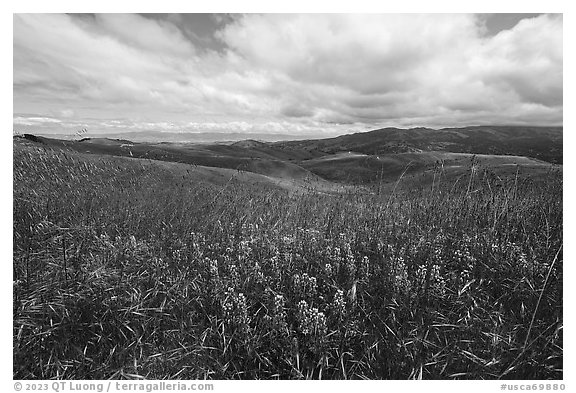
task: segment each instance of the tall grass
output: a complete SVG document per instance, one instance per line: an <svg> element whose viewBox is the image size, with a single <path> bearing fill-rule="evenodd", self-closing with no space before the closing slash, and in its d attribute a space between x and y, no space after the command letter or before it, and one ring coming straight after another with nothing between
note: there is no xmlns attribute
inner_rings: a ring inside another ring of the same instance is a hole
<svg viewBox="0 0 576 393"><path fill-rule="evenodd" d="M221 186L195 180L191 175L135 160L92 156L14 145L14 377L21 379L188 378L441 379L541 379L562 377L562 175L553 171L543 180L502 181L488 173L476 174L461 187L437 187L418 192L397 188L393 194L347 193L334 196L312 192L297 194L262 185L252 186L233 180Z"/></svg>

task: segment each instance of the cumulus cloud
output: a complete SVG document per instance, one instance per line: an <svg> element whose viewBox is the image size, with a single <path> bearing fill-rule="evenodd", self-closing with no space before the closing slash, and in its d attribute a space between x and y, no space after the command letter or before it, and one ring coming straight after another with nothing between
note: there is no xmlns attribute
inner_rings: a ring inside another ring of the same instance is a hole
<svg viewBox="0 0 576 393"><path fill-rule="evenodd" d="M193 55L196 50L177 27L170 23L159 20L148 19L138 15L130 14L96 14L93 21L86 21L83 25L87 31L91 31L95 34L103 34L107 35L112 39L117 40L129 47L134 47L146 51L154 52L158 56L165 54L169 56L188 57ZM84 19L79 19L80 23Z"/></svg>
<svg viewBox="0 0 576 393"><path fill-rule="evenodd" d="M414 79L414 74L420 70L423 63L448 51L463 50L468 39L473 38L476 32L475 18L470 15L396 15L392 14L378 15L371 14L367 15L346 14L326 15L305 14L301 15L248 15L225 28L221 36L231 47L256 65L279 70L294 79L305 82L337 85L367 94L412 89L418 81Z"/></svg>
<svg viewBox="0 0 576 393"><path fill-rule="evenodd" d="M537 18L523 20L512 30L503 31L482 45L471 69L485 83L498 89L510 91L517 95L520 102L538 104L549 107L562 106L562 93L563 71L562 67L563 53L562 20L560 16L544 16Z"/></svg>
<svg viewBox="0 0 576 393"><path fill-rule="evenodd" d="M523 122L522 112L535 109L525 103L540 104L548 108L555 108L557 123L562 120L562 17L545 15L521 21L516 27L487 38L480 19L471 14L435 15L272 15L249 15L228 26L221 34L233 49L256 67L276 70L300 85L302 89L317 92L314 101L299 97L312 106L332 111L336 117L348 116L362 121L419 118L425 121L445 122L456 121L460 117L474 122L472 114L492 111L496 119L502 119L501 112L509 110L518 116L503 119L507 122Z"/></svg>
<svg viewBox="0 0 576 393"><path fill-rule="evenodd" d="M562 124L563 84L562 15L545 15L521 20L515 27L487 36L483 18L466 14L386 14L382 15L334 14L249 15L223 18L211 34L222 45L217 49L197 47L202 40L191 40L193 19L113 14L94 15L14 14L14 124L35 123L30 118L52 117L64 124L100 123L103 130L115 119L123 119L115 128L135 129L139 126L166 128L166 124L176 124L179 129L200 130L202 124L248 131L242 124L267 124L269 132L309 132L320 129L337 132L385 126L444 126L491 123L524 124ZM37 113L27 117L21 113Z"/></svg>

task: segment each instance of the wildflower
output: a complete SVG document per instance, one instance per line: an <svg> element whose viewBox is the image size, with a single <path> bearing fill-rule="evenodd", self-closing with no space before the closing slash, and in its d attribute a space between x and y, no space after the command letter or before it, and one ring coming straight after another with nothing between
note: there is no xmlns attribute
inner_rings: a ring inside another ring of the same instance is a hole
<svg viewBox="0 0 576 393"><path fill-rule="evenodd" d="M360 264L358 271L358 278L361 280L367 280L369 277L370 262L367 256L364 256Z"/></svg>
<svg viewBox="0 0 576 393"><path fill-rule="evenodd" d="M210 277L212 280L217 280L219 277L219 273L218 264L217 260L211 260L207 258L206 258L208 262L209 267L209 271Z"/></svg>
<svg viewBox="0 0 576 393"><path fill-rule="evenodd" d="M428 275L428 267L424 266L420 266L416 272L416 276L421 286L426 285L426 280L428 280L427 284L427 288L430 293L436 296L444 296L446 289L446 282L445 278L441 275L440 270L440 265L435 265L430 266L430 271Z"/></svg>
<svg viewBox="0 0 576 393"><path fill-rule="evenodd" d="M344 251L345 254L344 259L344 270L347 278L349 282L351 282L355 279L357 270L356 261L349 244L348 245L347 243L346 248Z"/></svg>
<svg viewBox="0 0 576 393"><path fill-rule="evenodd" d="M181 249L176 249L172 251L172 257L173 261L178 262L180 262L182 259L182 254L183 254Z"/></svg>
<svg viewBox="0 0 576 393"><path fill-rule="evenodd" d="M230 281L230 285L232 285L232 287L236 288L239 286L240 282L240 276L236 265L233 264L229 266Z"/></svg>
<svg viewBox="0 0 576 393"><path fill-rule="evenodd" d="M324 267L324 273L325 273L328 278L329 276L329 278L333 276L333 268L331 264L330 263L326 263Z"/></svg>
<svg viewBox="0 0 576 393"><path fill-rule="evenodd" d="M269 272L269 276L268 274L269 281L274 283L274 286L278 284L281 278L282 268L281 270L280 259L280 255L278 251L276 251L274 255L270 258L269 262L269 269L267 269Z"/></svg>
<svg viewBox="0 0 576 393"><path fill-rule="evenodd" d="M260 284L264 283L265 279L265 277L262 271L260 264L257 262L255 262L252 268L251 275L251 276L255 282Z"/></svg>
<svg viewBox="0 0 576 393"><path fill-rule="evenodd" d="M242 330L247 330L249 321L247 304L246 299L243 293L236 293L233 287L228 287L224 295L224 301L222 302L222 306L225 322Z"/></svg>
<svg viewBox="0 0 576 393"><path fill-rule="evenodd" d="M297 309L297 318L300 332L306 336L314 336L320 338L324 338L327 331L325 314L318 311L318 308L310 307L305 300L301 300L298 304Z"/></svg>
<svg viewBox="0 0 576 393"><path fill-rule="evenodd" d="M271 329L276 332L283 334L288 334L288 326L286 321L285 300L282 294L278 294L273 296L271 305L269 311L269 315L265 316Z"/></svg>
<svg viewBox="0 0 576 393"><path fill-rule="evenodd" d="M305 273L301 275L296 273L294 276L293 282L294 288L294 292L297 298L304 299L311 299L315 297L317 293L317 281L316 277L312 277Z"/></svg>
<svg viewBox="0 0 576 393"><path fill-rule="evenodd" d="M330 309L331 313L335 318L336 320L340 320L344 317L346 310L345 300L344 297L344 292L338 288L335 293L332 301L330 305Z"/></svg>
<svg viewBox="0 0 576 393"><path fill-rule="evenodd" d="M332 263L334 272L338 272L340 268L340 264L341 258L340 253L340 249L341 248L337 247L328 246L326 252L328 258Z"/></svg>
<svg viewBox="0 0 576 393"><path fill-rule="evenodd" d="M397 293L409 294L412 293L411 288L411 281L410 283L407 267L404 261L404 258L400 256L397 258L393 274L393 280L394 291Z"/></svg>

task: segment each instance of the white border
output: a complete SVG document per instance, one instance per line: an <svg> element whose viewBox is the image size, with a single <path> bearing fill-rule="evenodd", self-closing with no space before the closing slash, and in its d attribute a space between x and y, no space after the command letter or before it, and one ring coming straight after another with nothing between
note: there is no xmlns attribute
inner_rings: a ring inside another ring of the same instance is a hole
<svg viewBox="0 0 576 393"><path fill-rule="evenodd" d="M3 4L1 17L2 41L2 66L1 91L4 129L0 142L2 165L0 184L6 184L2 199L1 219L2 225L2 263L0 268L2 308L10 315L12 311L11 277L12 243L12 192L7 185L12 183L12 114L7 108L13 108L12 87L13 13L32 12L229 12L353 12L420 13L498 12L547 12L564 14L564 37L575 37L573 13L568 1L554 0L545 1L525 0L521 2L505 2L501 0L485 0L477 3L449 0L405 0L394 2L367 0L316 2L308 0L294 0L279 2L264 0L235 1L231 0L213 0L208 2L178 1L171 0L134 2L111 0L101 0L97 2L82 2L70 0L32 1L27 0ZM360 389L367 391L395 391L415 389L428 392L496 392L504 381L325 381L321 382L305 381L246 381L242 382L216 381L217 392L240 391L267 392L272 389L309 390L325 389L338 392ZM573 175L576 163L574 154L573 117L571 109L564 113L564 162L565 166L564 207L566 229L564 254L565 264L564 320L565 324L564 383L567 387L566 391L575 391L574 364L574 314L571 301L574 295L571 279L574 275L573 259L574 253L572 224L575 218L575 209L571 205L574 188ZM12 319L9 315L0 327L0 342L2 353L0 360L0 386L4 387L3 391L13 391L12 370ZM564 91L566 107L570 108L573 103L573 82L572 70L576 69L573 58L575 45L571 40L565 38L564 58L565 62Z"/></svg>

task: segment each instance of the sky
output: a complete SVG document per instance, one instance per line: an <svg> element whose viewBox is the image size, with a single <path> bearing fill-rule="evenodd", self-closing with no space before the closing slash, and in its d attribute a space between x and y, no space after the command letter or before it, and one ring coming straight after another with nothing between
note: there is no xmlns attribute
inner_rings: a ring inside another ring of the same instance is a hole
<svg viewBox="0 0 576 393"><path fill-rule="evenodd" d="M563 125L563 19L561 14L131 14L13 14L13 129L18 132L71 135L85 127L91 135L131 131L253 133L324 137L385 127L451 127L486 124Z"/></svg>

